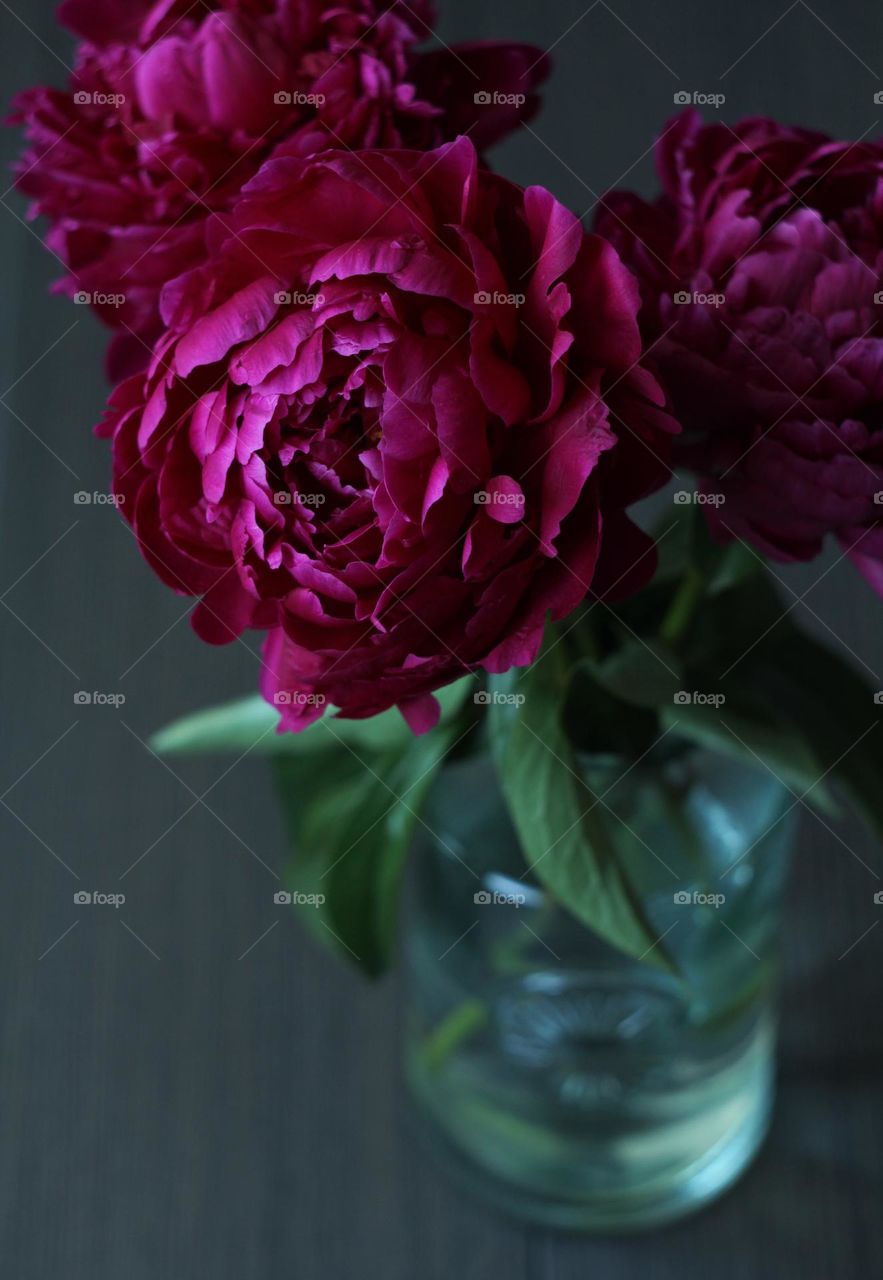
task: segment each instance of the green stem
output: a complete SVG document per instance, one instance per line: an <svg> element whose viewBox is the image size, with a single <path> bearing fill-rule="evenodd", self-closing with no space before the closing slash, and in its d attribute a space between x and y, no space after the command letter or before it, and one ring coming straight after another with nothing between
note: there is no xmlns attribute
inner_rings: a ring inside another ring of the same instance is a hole
<svg viewBox="0 0 883 1280"><path fill-rule="evenodd" d="M707 878L708 866L694 826L685 813L684 795L674 794L664 778L659 780L659 793L662 805L670 825L681 837L683 849L692 870L700 874L703 887L707 889L710 885Z"/></svg>
<svg viewBox="0 0 883 1280"><path fill-rule="evenodd" d="M426 1066L431 1070L438 1070L461 1042L483 1027L489 1019L489 1008L484 1002L476 999L469 999L458 1005L438 1024L426 1038L423 1045L423 1054Z"/></svg>
<svg viewBox="0 0 883 1280"><path fill-rule="evenodd" d="M705 573L692 565L686 572L660 628L660 638L674 648L688 630L703 596L706 584Z"/></svg>
<svg viewBox="0 0 883 1280"><path fill-rule="evenodd" d="M453 1008L427 1036L423 1044L423 1053L426 1066L431 1070L438 1070L452 1052L471 1036L485 1027L490 1019L490 1008L487 1002L472 997ZM523 952L534 940L535 932L542 932L542 920L554 915L558 908L546 897L534 922L536 931L525 930L510 935L509 942L495 951L493 956L495 971L500 974L509 974L524 968Z"/></svg>

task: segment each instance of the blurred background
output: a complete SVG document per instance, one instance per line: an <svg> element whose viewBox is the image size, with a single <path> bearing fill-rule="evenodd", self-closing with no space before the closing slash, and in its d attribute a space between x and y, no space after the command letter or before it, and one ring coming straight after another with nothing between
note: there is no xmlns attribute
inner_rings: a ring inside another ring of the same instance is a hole
<svg viewBox="0 0 883 1280"><path fill-rule="evenodd" d="M170 594L140 560L128 529L109 506L75 504L75 493L108 489L108 450L90 434L107 392L101 376L102 331L86 309L46 293L59 268L24 221L24 200L6 189L0 210L2 339L0 346L2 745L0 808L4 869L0 911L0 1238L3 1273L18 1280L152 1280L203 1275L258 1280L296 1273L303 1280L485 1280L572 1280L592 1273L612 1277L867 1277L878 1272L883 1245L883 1071L883 907L873 902L883 871L882 851L853 823L830 832L805 812L789 908L780 1103L772 1135L757 1163L732 1193L693 1221L635 1240L586 1240L531 1231L492 1215L443 1181L410 1132L398 1060L399 977L372 986L321 950L272 900L285 851L267 766L257 759L159 762L144 745L153 729L193 708L252 691L257 677L256 640L208 651L189 631L189 603ZM650 146L680 91L725 94L724 119L761 113L853 138L883 133L883 8L856 0L743 0L735 5L649 0L439 1L441 39L524 39L551 51L555 69L542 114L494 152L495 166L518 182L543 184L583 215L612 184L654 190ZM795 616L883 680L883 607L834 551L817 564L779 571ZM64 83L71 47L47 0L0 0L2 99L35 82ZM74 892L125 893L119 909L77 909ZM125 695L121 706L75 704L78 689ZM14 131L0 134L4 165L19 147Z"/></svg>

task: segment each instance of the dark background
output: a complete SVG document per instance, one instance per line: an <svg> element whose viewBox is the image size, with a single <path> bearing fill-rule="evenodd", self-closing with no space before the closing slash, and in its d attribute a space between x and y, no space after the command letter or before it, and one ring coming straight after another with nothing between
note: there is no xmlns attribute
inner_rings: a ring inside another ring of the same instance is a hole
<svg viewBox="0 0 883 1280"><path fill-rule="evenodd" d="M58 267L23 221L23 199L7 191L0 212L2 495L2 707L0 957L0 1273L12 1280L183 1280L190 1277L420 1280L574 1280L578 1277L871 1277L883 1252L883 1111L880 1107L883 907L873 904L883 861L872 840L850 823L831 832L804 814L788 924L780 1105L772 1135L756 1165L730 1195L692 1221L636 1240L585 1240L526 1230L470 1203L438 1175L410 1136L398 1062L399 979L372 987L316 947L271 900L284 849L267 770L259 759L158 762L143 746L149 732L180 713L254 688L258 663L243 645L208 651L191 635L183 602L152 577L112 508L74 505L73 493L108 488L107 448L89 434L103 403L100 327L84 309L46 293ZM856 0L718 5L691 0L440 2L443 39L515 37L552 49L556 71L542 116L495 152L496 166L520 182L544 184L582 213L607 186L621 181L652 190L649 146L681 89L726 93L725 119L761 112L851 138L883 132L883 110L872 99L883 83L883 8ZM883 671L882 606L833 552L822 562L782 572L784 601L807 593L795 613L874 671ZM0 0L2 98L35 81L63 82L71 48L46 1ZM75 889L126 893L123 909L74 907ZM125 693L123 708L74 705L76 689ZM18 145L8 131L0 140L6 160Z"/></svg>

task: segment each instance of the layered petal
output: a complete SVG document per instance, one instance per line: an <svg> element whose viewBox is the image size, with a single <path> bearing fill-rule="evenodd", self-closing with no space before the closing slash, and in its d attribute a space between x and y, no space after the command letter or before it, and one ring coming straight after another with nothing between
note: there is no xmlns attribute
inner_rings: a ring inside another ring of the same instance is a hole
<svg viewBox="0 0 883 1280"><path fill-rule="evenodd" d="M466 672L528 664L537 655L547 618L563 618L590 592L602 548L608 576L636 585L654 564L631 532L624 505L653 487L641 450L655 461L666 453L672 427L655 381L640 365L637 288L615 253L542 189L522 190L487 173L468 139L434 151L328 152L307 161L286 157L268 162L219 226L208 262L176 283L170 323L145 377L133 377L115 393L101 433L113 435L116 486L148 562L173 589L200 597L193 624L203 640L223 644L247 628L268 629L261 688L279 710L283 729L298 731L332 706L348 717L365 717L396 705L416 733L430 729L439 713L432 692Z"/></svg>
<svg viewBox="0 0 883 1280"><path fill-rule="evenodd" d="M112 375L143 369L161 329L161 290L205 260L206 245L242 190L269 157L301 159L327 150L406 146L428 150L462 132L474 131L480 145L487 146L526 119L538 107L537 89L548 71L545 55L529 46L491 43L426 55L417 46L431 36L434 14L426 0L200 0L64 0L59 17L81 39L68 91L39 88L18 96L11 119L24 126L28 146L18 166L18 186L32 199L31 214L48 219L47 244L69 271L59 287L91 305L117 335L108 360ZM381 215L390 202L381 174L373 185ZM472 101L479 82L497 105L486 108ZM432 288L432 266L426 263L426 287Z"/></svg>
<svg viewBox="0 0 883 1280"><path fill-rule="evenodd" d="M811 560L833 536L879 592L883 585L878 559L883 551L883 231L880 214L883 185L883 143L847 143L759 118L705 126L692 110L668 124L656 148L663 195L653 204L619 191L606 197L597 223L639 277L642 299L641 323L649 362L666 388L685 430L677 452L682 465L696 472L707 518L718 538L744 538L765 554L781 560Z"/></svg>

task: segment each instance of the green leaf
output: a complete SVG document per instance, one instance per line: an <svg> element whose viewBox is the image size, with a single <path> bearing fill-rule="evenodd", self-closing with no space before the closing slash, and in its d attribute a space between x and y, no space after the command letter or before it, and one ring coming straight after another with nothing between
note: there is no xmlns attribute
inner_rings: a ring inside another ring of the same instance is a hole
<svg viewBox="0 0 883 1280"><path fill-rule="evenodd" d="M594 676L604 688L627 703L641 707L652 708L671 705L676 694L683 688L684 678L680 660L673 651L661 642L652 639L645 641L628 637L617 651L593 667Z"/></svg>
<svg viewBox="0 0 883 1280"><path fill-rule="evenodd" d="M394 939L401 878L413 831L436 771L453 740L455 729L438 727L430 733L377 753L337 746L307 759L279 757L275 762L276 777L293 848L290 882L291 890L325 897L320 906L301 906L296 909L323 941L339 950L373 976L383 971L388 963Z"/></svg>
<svg viewBox="0 0 883 1280"><path fill-rule="evenodd" d="M689 562L690 546L692 531L692 508L674 505L667 510L652 530L652 534L657 544L657 566L653 581L668 581L681 578Z"/></svg>
<svg viewBox="0 0 883 1280"><path fill-rule="evenodd" d="M178 754L205 751L237 751L253 748L258 744L264 749L261 739L275 729L279 719L278 712L259 695L254 695L201 710L176 720L151 736L149 744L158 754Z"/></svg>
<svg viewBox="0 0 883 1280"><path fill-rule="evenodd" d="M588 660L577 661L570 674L570 682L563 710L564 731L574 751L586 755L638 755L649 748L658 735L658 717L654 711L625 701L605 688L598 679L594 662Z"/></svg>
<svg viewBox="0 0 883 1280"><path fill-rule="evenodd" d="M779 645L752 655L749 668L761 696L766 696L782 717L795 726L811 745L821 765L812 783L825 772L842 786L859 813L877 837L883 839L883 707L875 701L876 691L852 666L817 641L788 625ZM806 799L816 800L819 785L813 785Z"/></svg>
<svg viewBox="0 0 883 1280"><path fill-rule="evenodd" d="M688 554L689 564L698 571L706 582L712 582L726 555L729 544L723 544L712 537L704 510L701 505L694 504L691 509L692 514L689 518L689 539Z"/></svg>
<svg viewBox="0 0 883 1280"><path fill-rule="evenodd" d="M615 607L615 612L629 623L633 631L647 638L657 634L674 648L689 632L704 611L709 599L752 576L763 576L763 560L739 541L720 544L711 539L704 510L696 504L674 505L654 529L658 552L658 563L652 581L640 591Z"/></svg>
<svg viewBox="0 0 883 1280"><path fill-rule="evenodd" d="M696 613L690 633L682 649L685 665L689 668L705 668L712 679L714 688L720 687L721 681L740 666L746 657L760 646L777 645L786 633L782 628L787 609L769 575L758 566L758 571L740 579L728 588L705 598Z"/></svg>
<svg viewBox="0 0 883 1280"><path fill-rule="evenodd" d="M724 591L738 585L755 576L763 576L764 566L762 561L751 548L741 541L736 541L725 546L715 569L709 588L712 594Z"/></svg>
<svg viewBox="0 0 883 1280"><path fill-rule="evenodd" d="M491 706L491 741L502 787L530 870L553 897L609 943L634 956L665 966L667 960L618 863L616 851L602 818L603 810L581 778L562 720L562 702L570 678L561 646L545 648L532 668L515 683L512 675L492 678L491 686L497 697ZM523 695L523 702L503 700L506 694Z"/></svg>
<svg viewBox="0 0 883 1280"><path fill-rule="evenodd" d="M729 586L703 597L681 650L685 671L682 696L660 705L661 724L678 736L758 768L766 767L793 789L803 792L814 785L825 770L820 755L802 728L758 680L759 664L789 645L795 632L776 588L758 556L734 544L727 554L738 554L743 567L732 575ZM829 789L822 785L813 789L812 801L823 811L833 815L839 811ZM712 700L721 698L720 707Z"/></svg>
<svg viewBox="0 0 883 1280"><path fill-rule="evenodd" d="M730 686L727 701L719 710L708 704L672 705L661 711L662 726L699 746L714 750L757 769L766 767L791 788L802 793L815 785L825 770L821 760L799 730L793 726L763 715L752 706L739 705ZM832 816L837 816L838 808L827 787L820 785L808 797L818 808Z"/></svg>
<svg viewBox="0 0 883 1280"><path fill-rule="evenodd" d="M691 568L698 570L706 583L707 590L713 593L724 589L752 573L761 572L764 566L762 559L740 540L719 543L711 535L702 505L692 504L675 505L658 524L653 533L658 542L658 566L653 582L681 583Z"/></svg>
<svg viewBox="0 0 883 1280"><path fill-rule="evenodd" d="M189 714L151 736L150 745L159 754L221 753L253 751L260 754L299 756L343 742L367 750L380 750L406 746L414 736L395 707L365 720L345 719L334 714L333 708L301 733L277 734L279 713L258 694ZM441 722L449 720L460 708L475 677L467 676L435 692L442 708Z"/></svg>

